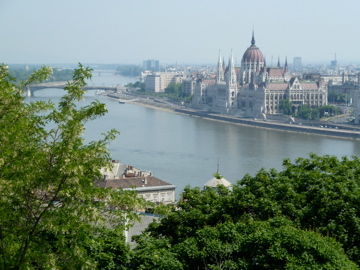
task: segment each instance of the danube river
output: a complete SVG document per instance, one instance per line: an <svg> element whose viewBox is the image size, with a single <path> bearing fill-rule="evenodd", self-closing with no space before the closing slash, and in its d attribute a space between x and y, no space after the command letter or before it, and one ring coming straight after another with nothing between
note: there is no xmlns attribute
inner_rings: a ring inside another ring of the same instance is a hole
<svg viewBox="0 0 360 270"><path fill-rule="evenodd" d="M182 115L132 104L120 104L116 101L102 96L96 96L94 92L89 91L82 105L87 105L96 98L107 105L109 113L103 117L87 124L85 136L87 141L101 138L100 134L113 128L117 129L120 133L116 140L108 146L113 159L118 159L122 163L132 165L142 170L152 171L159 178L177 186L177 195L179 195L186 185L202 187L204 183L208 181L216 171L219 162L219 173L233 184L247 173L253 175L262 168L268 169L273 168L281 171L283 159L289 158L293 161L298 157L308 157L310 151L319 155L352 156L360 156L360 141L340 139L328 137L263 129L201 119ZM112 86L137 81L133 78L115 76L110 73L102 73L100 77L96 71L92 80L87 84L97 86ZM55 103L65 91L58 89L37 90L32 100L52 99Z"/></svg>

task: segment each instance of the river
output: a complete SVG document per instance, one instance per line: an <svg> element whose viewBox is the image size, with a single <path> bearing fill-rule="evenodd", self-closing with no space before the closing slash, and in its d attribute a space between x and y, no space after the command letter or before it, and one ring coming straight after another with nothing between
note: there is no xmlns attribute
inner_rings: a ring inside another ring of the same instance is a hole
<svg viewBox="0 0 360 270"><path fill-rule="evenodd" d="M233 184L247 173L253 175L262 168L268 169L273 168L281 171L283 159L289 158L293 161L298 157L308 157L310 152L320 155L351 156L360 156L360 141L350 140L306 134L277 131L213 121L181 115L128 103L122 104L102 96L96 96L94 91L88 91L82 105L88 104L96 98L105 103L109 112L103 117L87 124L85 136L87 141L99 139L102 133L114 128L121 132L116 140L108 146L113 159L118 159L122 163L132 165L139 169L151 171L159 178L177 186L177 198L186 185L202 187L205 182L212 178L212 174L216 172L219 163L219 173ZM115 76L111 73L102 73L94 72L94 78L87 84L95 86L112 86L129 82L136 82L135 78ZM65 91L58 89L37 90L32 100L43 100L52 99L55 103Z"/></svg>

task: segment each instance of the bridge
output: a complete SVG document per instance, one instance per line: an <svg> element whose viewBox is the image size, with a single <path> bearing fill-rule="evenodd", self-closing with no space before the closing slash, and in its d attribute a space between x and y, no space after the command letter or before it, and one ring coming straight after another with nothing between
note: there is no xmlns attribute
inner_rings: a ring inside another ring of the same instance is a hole
<svg viewBox="0 0 360 270"><path fill-rule="evenodd" d="M48 88L58 88L63 89L67 84L68 83L63 81L61 82L52 82L36 84L27 86L26 93L28 97L32 97L34 96L34 92L38 90L42 90ZM122 90L123 88L123 86L118 85L114 87L102 86L88 86L84 87L84 90L96 90L115 91Z"/></svg>

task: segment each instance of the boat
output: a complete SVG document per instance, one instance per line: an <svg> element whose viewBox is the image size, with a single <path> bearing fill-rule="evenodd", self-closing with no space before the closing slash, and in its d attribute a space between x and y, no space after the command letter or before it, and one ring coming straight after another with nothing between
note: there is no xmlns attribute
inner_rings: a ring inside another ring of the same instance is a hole
<svg viewBox="0 0 360 270"><path fill-rule="evenodd" d="M125 104L125 101L119 101L120 104Z"/></svg>

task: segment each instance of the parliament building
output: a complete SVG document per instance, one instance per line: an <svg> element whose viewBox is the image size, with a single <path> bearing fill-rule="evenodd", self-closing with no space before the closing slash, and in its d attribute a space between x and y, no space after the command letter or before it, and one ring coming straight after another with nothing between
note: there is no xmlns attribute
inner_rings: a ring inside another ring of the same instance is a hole
<svg viewBox="0 0 360 270"><path fill-rule="evenodd" d="M300 78L296 76L291 76L286 59L285 66L281 68L279 60L276 67L267 67L263 54L255 44L254 32L249 46L243 55L240 68L235 67L232 52L227 66L225 65L220 52L219 54L215 81L211 82L207 80L200 78L196 82L192 107L197 109L246 117L262 117L266 118L267 115L281 114L280 105L282 100L287 99L291 102L292 110L295 114L299 106L304 105L308 105L312 107L327 105L327 88L325 82L318 76L308 76L305 78Z"/></svg>

